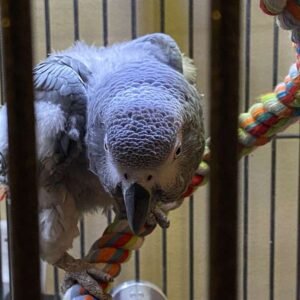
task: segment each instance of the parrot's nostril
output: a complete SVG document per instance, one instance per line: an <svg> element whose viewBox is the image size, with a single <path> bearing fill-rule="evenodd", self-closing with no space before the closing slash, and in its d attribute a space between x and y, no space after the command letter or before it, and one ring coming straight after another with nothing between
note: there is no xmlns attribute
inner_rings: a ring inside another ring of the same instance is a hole
<svg viewBox="0 0 300 300"><path fill-rule="evenodd" d="M148 182L149 181L154 177L151 175L149 175L147 178Z"/></svg>
<svg viewBox="0 0 300 300"><path fill-rule="evenodd" d="M128 174L126 173L124 173L124 177L127 181L128 179Z"/></svg>

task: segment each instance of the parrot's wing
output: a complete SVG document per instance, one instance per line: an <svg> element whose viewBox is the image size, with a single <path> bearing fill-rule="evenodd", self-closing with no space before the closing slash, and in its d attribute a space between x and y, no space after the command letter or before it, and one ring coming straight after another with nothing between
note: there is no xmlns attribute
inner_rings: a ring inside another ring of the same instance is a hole
<svg viewBox="0 0 300 300"><path fill-rule="evenodd" d="M79 148L82 143L85 131L86 113L87 99L88 101L87 90L87 85L90 72L84 64L74 58L64 55L54 55L49 58L35 67L33 72L34 76L34 84L36 104L36 112L38 135L38 143L40 139L39 153L41 157L49 155L49 150L51 149L68 158L75 145ZM45 110L48 111L44 117ZM47 147L47 150L41 148ZM52 145L48 145L49 141Z"/></svg>
<svg viewBox="0 0 300 300"><path fill-rule="evenodd" d="M195 84L196 80L196 68L194 65L193 60L183 54L180 50L175 40L168 35L161 33L153 33L140 37L133 41L134 44L141 45L149 54L153 56L160 61L168 65L177 71L183 74L188 81L192 84Z"/></svg>
<svg viewBox="0 0 300 300"><path fill-rule="evenodd" d="M38 179L40 234L41 256L49 262L53 263L60 258L67 249L71 247L73 239L78 233L77 224L79 216L78 207L76 203L77 194L84 194L81 190L88 190L86 182L82 177L86 177L90 180L93 174L88 172L88 164L85 158L83 145L86 122L87 90L88 79L90 75L88 68L81 62L65 55L55 54L36 66L33 71L34 77L36 132L39 180ZM0 110L0 186L5 180L5 173L8 148L6 104ZM68 173L72 172L80 175L73 175L72 180L68 178ZM73 192L74 180L78 184ZM90 189L94 188L95 184Z"/></svg>

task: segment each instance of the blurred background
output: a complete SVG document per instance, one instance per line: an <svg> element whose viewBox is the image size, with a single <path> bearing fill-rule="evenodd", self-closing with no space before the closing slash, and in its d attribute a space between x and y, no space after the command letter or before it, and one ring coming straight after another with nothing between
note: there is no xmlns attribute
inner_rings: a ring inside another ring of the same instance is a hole
<svg viewBox="0 0 300 300"><path fill-rule="evenodd" d="M299 123L291 127L277 138L273 143L263 146L240 163L240 209L239 230L240 234L239 247L240 260L239 279L239 299L254 299L258 300L273 299L296 299L297 291L300 281L298 275L299 227L299 172L300 168L299 147ZM149 33L162 31L172 36L184 53L193 57L198 71L197 87L204 96L203 103L207 126L209 104L215 99L210 99L208 91L209 65L209 0L203 0L36 0L32 0L32 7L34 55L35 64L44 59L49 52L65 49L78 39L99 46L109 45ZM186 199L181 207L170 213L171 226L165 233L159 228L147 238L138 255L133 255L130 261L123 265L122 272L115 281L115 285L128 280L135 279L138 273L140 279L149 281L160 287L171 300L207 300L208 240L208 204L207 189L202 187L196 193L193 200ZM249 0L242 3L241 46L241 70L240 113L256 101L258 95L271 91L276 82L282 81L290 66L295 60L294 50L288 32L277 29L273 18L263 14L259 8L259 0ZM107 224L107 219L100 213L85 217L81 225L82 236L76 240L72 254L78 257L87 250L95 240L100 237ZM54 299L58 299L58 281L63 276L50 266L43 265L43 294L54 295ZM1 203L2 281L8 282L6 224L6 203ZM224 190L224 201L226 201L226 190Z"/></svg>

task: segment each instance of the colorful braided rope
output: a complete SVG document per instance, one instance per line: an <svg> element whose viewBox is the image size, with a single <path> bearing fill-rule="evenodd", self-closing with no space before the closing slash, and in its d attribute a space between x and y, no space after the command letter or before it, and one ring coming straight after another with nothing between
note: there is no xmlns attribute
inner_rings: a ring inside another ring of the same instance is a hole
<svg viewBox="0 0 300 300"><path fill-rule="evenodd" d="M126 220L115 220L112 224L107 227L101 238L96 241L92 246L89 252L85 258L89 262L97 264L97 267L115 278L121 272L121 264L129 260L133 250L137 250L141 247L144 241L144 236L148 235L154 230L155 226L145 226L139 236L132 234L130 229ZM88 294L88 292L79 285L77 284L69 289L65 294L63 300L85 300L96 299L96 298ZM110 286L108 283L99 282L99 284L104 291L109 290Z"/></svg>
<svg viewBox="0 0 300 300"><path fill-rule="evenodd" d="M260 7L264 13L269 15L276 16L279 25L283 29L291 30L292 36L292 40L298 44L300 41L300 0L260 0Z"/></svg>

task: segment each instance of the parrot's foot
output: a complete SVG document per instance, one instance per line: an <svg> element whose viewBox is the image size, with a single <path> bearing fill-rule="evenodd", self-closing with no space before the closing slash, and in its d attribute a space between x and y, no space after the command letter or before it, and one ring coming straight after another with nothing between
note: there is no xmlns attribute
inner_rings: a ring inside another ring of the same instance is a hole
<svg viewBox="0 0 300 300"><path fill-rule="evenodd" d="M62 285L62 290L64 293L73 285L77 283L79 284L92 295L101 300L110 300L111 296L103 291L98 281L106 283L113 281L113 278L108 274L99 269L96 264L90 263L79 259L75 259L71 256L66 253L55 265L60 268L64 269L66 272L63 284Z"/></svg>
<svg viewBox="0 0 300 300"><path fill-rule="evenodd" d="M157 224L162 228L168 228L170 225L170 221L168 220L167 213L166 213L159 207L157 206L153 208L150 215L147 220L147 222L149 225L153 225Z"/></svg>

